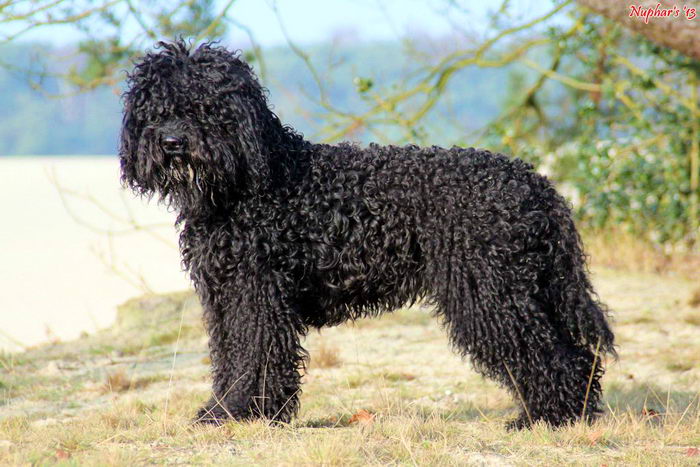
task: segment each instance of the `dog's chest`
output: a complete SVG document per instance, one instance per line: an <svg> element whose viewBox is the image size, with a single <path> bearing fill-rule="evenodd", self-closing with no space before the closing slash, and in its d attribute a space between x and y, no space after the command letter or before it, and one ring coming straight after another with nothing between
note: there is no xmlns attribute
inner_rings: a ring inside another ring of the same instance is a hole
<svg viewBox="0 0 700 467"><path fill-rule="evenodd" d="M226 282L235 281L237 272L241 269L239 265L245 257L243 253L247 243L236 236L229 222L202 222L190 221L185 223L184 227L180 235L180 242L183 264L190 274L196 286L206 285L208 288L224 286Z"/></svg>

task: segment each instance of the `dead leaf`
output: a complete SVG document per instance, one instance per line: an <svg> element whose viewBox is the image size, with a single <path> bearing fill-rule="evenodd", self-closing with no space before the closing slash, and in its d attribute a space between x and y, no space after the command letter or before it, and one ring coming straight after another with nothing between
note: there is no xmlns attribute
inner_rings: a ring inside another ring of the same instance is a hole
<svg viewBox="0 0 700 467"><path fill-rule="evenodd" d="M588 434L588 438L592 446L593 446L599 443L599 442L603 437L604 433L602 429L601 430L597 430Z"/></svg>
<svg viewBox="0 0 700 467"><path fill-rule="evenodd" d="M700 288L698 288L692 293L691 297L688 302L688 304L692 307L700 307Z"/></svg>
<svg viewBox="0 0 700 467"><path fill-rule="evenodd" d="M61 449L57 449L55 453L55 457L58 459L67 459L71 457L71 456L70 452Z"/></svg>
<svg viewBox="0 0 700 467"><path fill-rule="evenodd" d="M373 414L364 409L361 409L353 415L349 420L349 424L357 423L361 425L366 426L372 424L375 418L375 414Z"/></svg>
<svg viewBox="0 0 700 467"><path fill-rule="evenodd" d="M412 374L408 373L397 373L395 374L390 374L387 379L399 381L411 381L416 379L416 376Z"/></svg>

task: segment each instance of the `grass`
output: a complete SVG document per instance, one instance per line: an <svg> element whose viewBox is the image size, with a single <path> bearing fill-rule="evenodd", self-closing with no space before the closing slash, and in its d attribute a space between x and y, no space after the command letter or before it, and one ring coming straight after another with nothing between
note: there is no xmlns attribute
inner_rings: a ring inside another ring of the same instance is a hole
<svg viewBox="0 0 700 467"><path fill-rule="evenodd" d="M510 433L503 426L518 410L508 393L480 377L450 351L445 334L426 309L418 307L382 317L310 333L305 344L311 353L299 416L291 425L273 426L264 422L230 423L220 428L192 426L189 419L209 395L206 338L201 328L199 305L191 293L142 297L123 304L113 328L74 341L38 347L19 355L0 354L0 465L45 463L117 465L161 463L252 465L463 465L468 464L491 465L699 465L700 452L700 368L699 309L691 305L696 284L681 277L646 272L625 273L596 266L593 277L600 294L614 312L620 359L609 363L604 383L606 411L592 426L578 424L556 431L537 425L533 430Z"/></svg>
<svg viewBox="0 0 700 467"><path fill-rule="evenodd" d="M622 228L610 228L603 230L589 230L583 232L584 242L589 252L593 252L592 256L593 264L604 267L664 274L682 275L688 278L695 277L700 266L700 253L696 250L690 250L684 244L660 246L649 242L639 236L629 232ZM689 301L693 300L692 295L698 297L700 293L700 287L696 287L693 294L687 297Z"/></svg>
<svg viewBox="0 0 700 467"><path fill-rule="evenodd" d="M341 366L341 360L339 356L339 350L337 346L330 344L325 338L320 338L316 349L312 350L310 359L308 364L309 368L329 368Z"/></svg>

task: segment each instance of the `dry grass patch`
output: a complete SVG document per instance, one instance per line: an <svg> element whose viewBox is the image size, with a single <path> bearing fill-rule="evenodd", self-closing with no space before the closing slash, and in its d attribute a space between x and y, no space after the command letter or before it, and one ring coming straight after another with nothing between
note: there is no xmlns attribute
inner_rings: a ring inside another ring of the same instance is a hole
<svg viewBox="0 0 700 467"><path fill-rule="evenodd" d="M695 289L692 294L688 302L688 304L692 307L700 307L700 287L696 289Z"/></svg>
<svg viewBox="0 0 700 467"><path fill-rule="evenodd" d="M445 334L428 310L419 307L309 335L303 345L311 351L311 371L306 375L299 416L289 425L231 422L220 428L192 426L191 417L210 395L206 340L198 330L199 310L190 293L138 299L123 306L116 329L67 343L37 349L18 357L0 356L0 465L63 463L81 465L137 465L151 463L221 465L603 465L698 465L700 444L700 343L697 338L696 310L687 305L696 284L669 276L624 273L596 268L594 278L602 299L613 308L619 343L619 361L610 361L604 383L606 408L603 417L590 426L578 424L555 431L539 424L530 431L506 432L503 425L519 410L508 393L473 372L468 365L451 353ZM369 413L364 422L350 423L360 413Z"/></svg>
<svg viewBox="0 0 700 467"><path fill-rule="evenodd" d="M609 229L605 231L589 231L583 233L585 246L594 266L609 268L625 271L662 274L680 274L688 278L694 277L700 269L700 252L694 251L688 251L683 246L662 248L622 229Z"/></svg>
<svg viewBox="0 0 700 467"><path fill-rule="evenodd" d="M342 362L339 354L339 350L338 346L331 344L325 338L320 338L317 346L310 354L309 368L331 368L340 366Z"/></svg>
<svg viewBox="0 0 700 467"><path fill-rule="evenodd" d="M120 392L134 390L144 388L152 383L156 382L164 378L152 375L135 378L128 374L124 368L119 368L119 369L108 374L105 382L101 389L104 393L115 392Z"/></svg>
<svg viewBox="0 0 700 467"><path fill-rule="evenodd" d="M684 322L693 326L695 326L700 327L700 312L694 312L687 314L683 319Z"/></svg>

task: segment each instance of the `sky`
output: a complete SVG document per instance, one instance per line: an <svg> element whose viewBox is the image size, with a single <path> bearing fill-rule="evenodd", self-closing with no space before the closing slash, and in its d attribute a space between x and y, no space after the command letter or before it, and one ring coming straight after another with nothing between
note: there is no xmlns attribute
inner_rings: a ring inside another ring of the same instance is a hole
<svg viewBox="0 0 700 467"><path fill-rule="evenodd" d="M284 0L276 2L279 15L291 39L303 43L318 42L327 39L337 32L353 32L362 40L389 40L398 39L413 31L427 32L431 35L441 35L450 30L450 23L440 11L446 2L442 1L408 0ZM241 0L232 8L232 13L240 22L249 26L263 45L272 45L284 43L285 39L277 17L271 7L271 2L263 0ZM483 3L476 1L474 9L483 15L484 10Z"/></svg>
<svg viewBox="0 0 700 467"><path fill-rule="evenodd" d="M237 0L229 11L229 16L251 29L258 43L264 46L273 46L287 43L280 22L280 18L290 38L298 44L309 44L326 40L338 33L350 34L362 41L395 40L418 33L434 37L444 36L456 27L472 31L484 31L487 26L487 10L499 7L500 1L486 2L479 0L464 0L455 3L462 4L461 11L448 7L452 0L276 0ZM55 44L69 43L80 37L70 27L54 26L50 28L41 28L33 33L23 36L23 40L49 40ZM507 10L511 17L521 14L529 16L546 11L551 5L550 1L514 0ZM243 40L244 34L233 27L227 39L234 41ZM275 14L273 5L276 5L279 15Z"/></svg>

